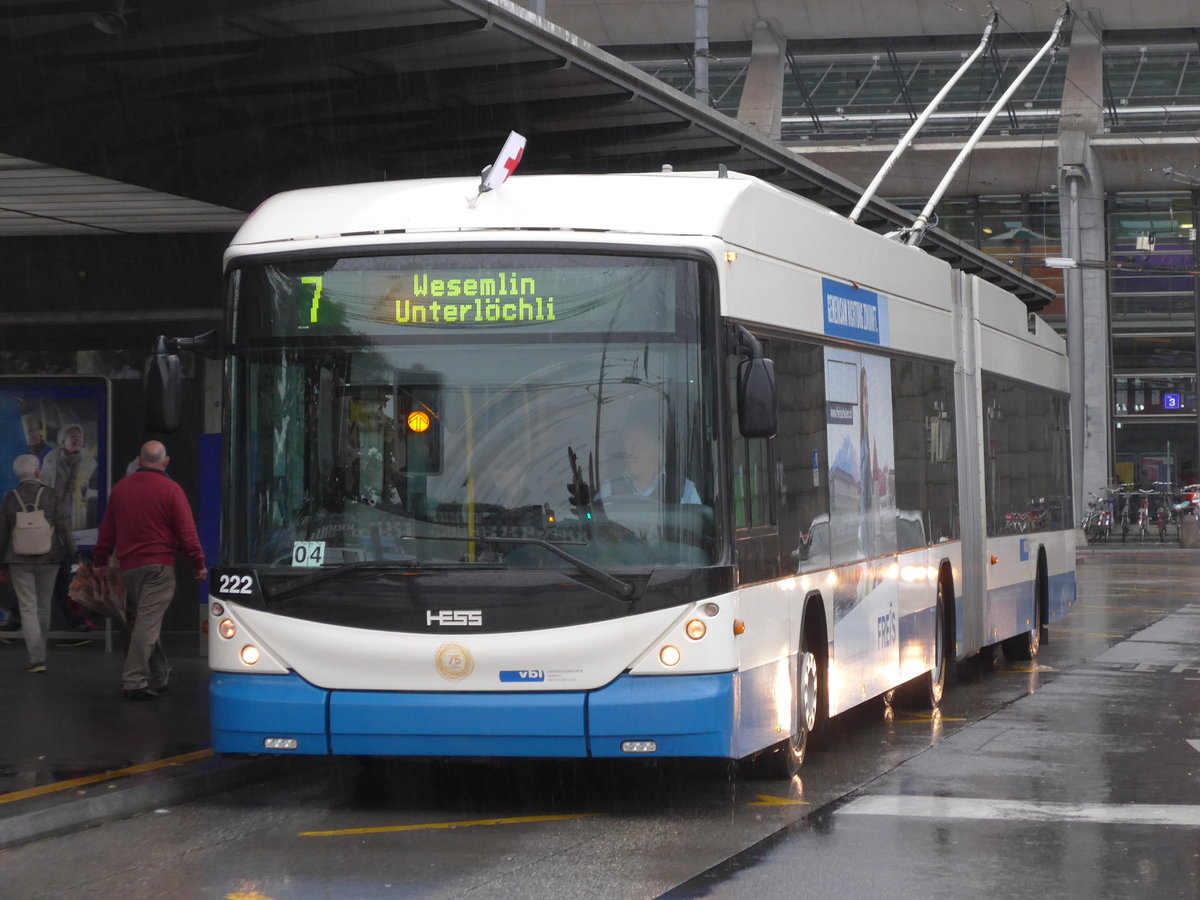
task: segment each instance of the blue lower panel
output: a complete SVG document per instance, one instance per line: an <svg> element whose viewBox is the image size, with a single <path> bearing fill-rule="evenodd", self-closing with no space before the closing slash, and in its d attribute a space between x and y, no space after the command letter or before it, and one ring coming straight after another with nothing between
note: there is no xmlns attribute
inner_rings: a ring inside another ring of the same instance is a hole
<svg viewBox="0 0 1200 900"><path fill-rule="evenodd" d="M1003 640L1029 631L1029 624L1035 620L1035 582L1031 580L988 591L988 640L993 642Z"/></svg>
<svg viewBox="0 0 1200 900"><path fill-rule="evenodd" d="M340 691L330 694L330 746L334 754L539 757L586 757L584 730L585 693L399 693Z"/></svg>
<svg viewBox="0 0 1200 900"><path fill-rule="evenodd" d="M1049 577L1049 606L1048 615L1049 621L1055 621L1068 613L1076 598L1076 574L1073 570L1069 572Z"/></svg>
<svg viewBox="0 0 1200 900"><path fill-rule="evenodd" d="M299 746L289 753L321 755L329 753L326 723L326 705L328 692L317 688L295 675L270 675L230 674L213 672L210 681L210 716L214 750L223 753L262 753L264 737L294 738Z"/></svg>
<svg viewBox="0 0 1200 900"><path fill-rule="evenodd" d="M900 616L898 623L899 657L900 661L920 660L932 665L936 646L936 638L937 610L935 606L930 606L918 611Z"/></svg>
<svg viewBox="0 0 1200 900"><path fill-rule="evenodd" d="M264 753L264 737L295 738L298 754L529 757L629 757L620 747L623 740L656 741L658 756L733 757L737 680L733 674L649 677L622 676L595 692L396 693L361 691L325 691L294 675L266 676L213 673L209 687L214 750L226 753Z"/></svg>
<svg viewBox="0 0 1200 900"><path fill-rule="evenodd" d="M592 757L629 757L621 748L622 740L655 740L658 745L658 756L730 758L733 754L733 726L735 719L734 674L725 673L708 675L642 677L622 676L606 687L591 694L588 707Z"/></svg>

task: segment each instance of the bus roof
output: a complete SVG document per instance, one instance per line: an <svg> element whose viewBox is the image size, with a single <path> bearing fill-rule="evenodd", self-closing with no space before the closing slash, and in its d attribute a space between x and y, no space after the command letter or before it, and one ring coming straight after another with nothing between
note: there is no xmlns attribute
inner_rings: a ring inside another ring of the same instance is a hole
<svg viewBox="0 0 1200 900"><path fill-rule="evenodd" d="M295 190L271 197L250 215L231 242L231 257L268 243L361 237L380 234L480 231L570 230L635 234L721 237L739 244L738 235L730 233L733 213L751 199L745 195L774 196L797 208L850 225L843 217L819 205L753 177L731 172L724 178L716 172L658 172L637 174L513 176L499 190L481 195L472 207L479 185L479 178L445 178L359 184Z"/></svg>

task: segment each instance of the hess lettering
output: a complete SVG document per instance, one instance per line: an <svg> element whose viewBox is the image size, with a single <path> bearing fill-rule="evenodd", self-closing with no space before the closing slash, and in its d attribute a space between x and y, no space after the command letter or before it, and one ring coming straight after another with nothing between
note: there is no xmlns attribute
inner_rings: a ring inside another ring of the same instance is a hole
<svg viewBox="0 0 1200 900"><path fill-rule="evenodd" d="M482 625L482 610L441 610L436 612L427 610L427 626L436 624L443 627L477 627Z"/></svg>

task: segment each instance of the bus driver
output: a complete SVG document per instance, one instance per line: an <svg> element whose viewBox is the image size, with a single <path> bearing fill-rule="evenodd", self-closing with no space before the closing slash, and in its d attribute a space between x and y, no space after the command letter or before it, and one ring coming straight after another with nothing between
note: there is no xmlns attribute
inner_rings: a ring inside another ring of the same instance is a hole
<svg viewBox="0 0 1200 900"><path fill-rule="evenodd" d="M627 419L622 434L623 457L625 469L621 476L604 482L598 494L600 500L623 497L663 498L666 484L666 475L663 462L663 447L662 436L652 417L639 415L640 410L635 408ZM680 504L701 504L701 499L693 482L685 477L679 499Z"/></svg>

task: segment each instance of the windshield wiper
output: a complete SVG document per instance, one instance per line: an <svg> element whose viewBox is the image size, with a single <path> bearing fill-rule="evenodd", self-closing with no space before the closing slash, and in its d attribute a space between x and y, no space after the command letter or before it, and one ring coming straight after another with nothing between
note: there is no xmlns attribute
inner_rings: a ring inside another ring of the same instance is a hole
<svg viewBox="0 0 1200 900"><path fill-rule="evenodd" d="M563 549L560 544L585 545L585 542L564 542L556 543L536 538L515 537L455 536L439 536L405 535L400 540L429 540L484 543L489 544L511 544L539 547L571 564L600 583L596 586L585 581L580 582L615 599L626 601L631 600L635 591L635 585L620 579Z"/></svg>
<svg viewBox="0 0 1200 900"><path fill-rule="evenodd" d="M283 600L312 586L337 576L354 571L367 570L394 570L399 566L403 565L404 561L383 562L375 561L357 561L342 564L332 568L323 568L318 572L290 583L278 590L268 594L264 585L263 591L266 601L278 601Z"/></svg>

